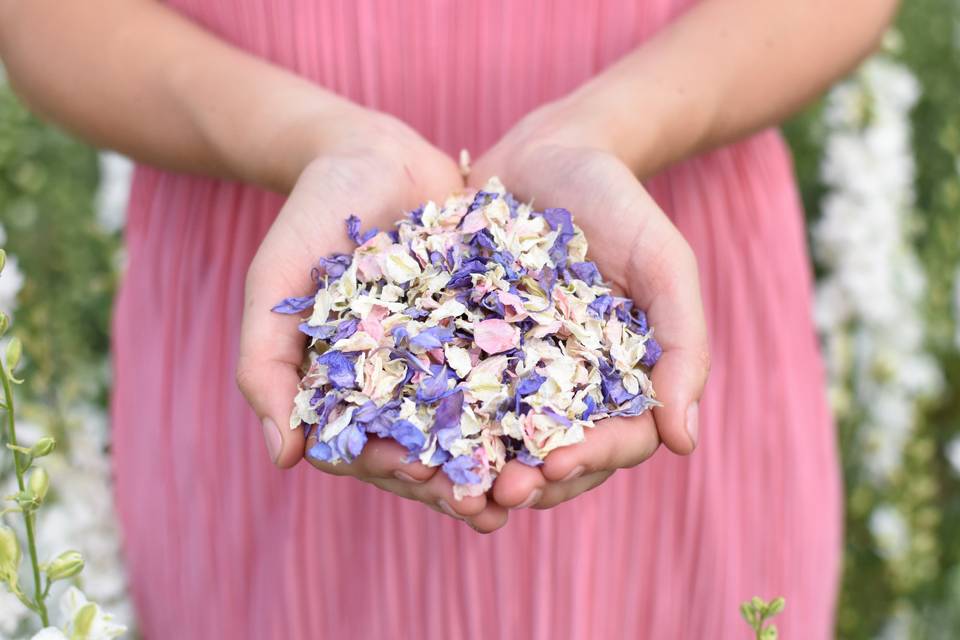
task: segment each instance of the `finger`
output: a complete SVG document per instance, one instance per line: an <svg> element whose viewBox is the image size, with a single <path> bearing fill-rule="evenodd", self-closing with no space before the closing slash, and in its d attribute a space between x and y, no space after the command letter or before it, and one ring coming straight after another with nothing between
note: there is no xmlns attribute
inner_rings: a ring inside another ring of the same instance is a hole
<svg viewBox="0 0 960 640"><path fill-rule="evenodd" d="M465 523L481 533L489 533L501 527L506 523L507 517L506 509L493 504L487 504L471 516L465 516L451 509L442 507L439 501L435 502L431 501L432 495L427 495L428 499L424 499L425 495L419 490L420 486L415 484L395 479L371 478L369 482L380 489L394 494L402 498L422 503L427 507L437 512Z"/></svg>
<svg viewBox="0 0 960 640"><path fill-rule="evenodd" d="M601 471L579 477L573 480L556 483L548 483L541 498L533 508L538 509L548 509L575 498L597 487L609 478L615 472L611 471Z"/></svg>
<svg viewBox="0 0 960 640"><path fill-rule="evenodd" d="M497 504L510 509L517 509L528 508L538 501L546 483L544 476L538 468L529 466L515 459L508 461L494 481L492 495L494 500Z"/></svg>
<svg viewBox="0 0 960 640"><path fill-rule="evenodd" d="M329 462L313 457L310 452L318 440L317 434L313 434L306 440L306 444L304 458L315 468L326 473L337 476L348 476L358 478L362 477L356 466L356 461L349 463L341 461L335 462ZM369 478L370 481L384 478Z"/></svg>
<svg viewBox="0 0 960 640"><path fill-rule="evenodd" d="M427 482L419 484L411 484L411 489L416 499L436 507L455 518L462 519L467 516L473 516L479 514L487 504L486 495L474 496L465 496L458 500L454 497L453 484L445 473L436 473Z"/></svg>
<svg viewBox="0 0 960 640"><path fill-rule="evenodd" d="M300 317L273 313L270 309L286 296L308 294L311 289L309 275L305 273L299 282L290 283L274 275L255 258L247 277L244 312L241 327L240 352L236 376L239 388L261 422L268 453L273 463L282 468L293 466L303 457L304 437L302 428L290 429L290 418L300 378L299 369L305 346L305 336L296 329Z"/></svg>
<svg viewBox="0 0 960 640"><path fill-rule="evenodd" d="M409 455L407 449L393 440L370 436L360 455L352 465L356 470L357 475L364 478L392 478L408 482L427 482L437 471L438 467L427 467L417 460L407 462Z"/></svg>
<svg viewBox="0 0 960 640"><path fill-rule="evenodd" d="M699 434L698 407L709 372L710 364L706 325L700 293L697 264L693 252L668 220L662 219L651 231L651 235L664 237L660 241L660 249L643 257L637 252L631 272L641 274L630 293L641 307L646 307L648 318L663 352L650 374L661 405L653 410L661 440L675 453L688 454L695 448Z"/></svg>
<svg viewBox="0 0 960 640"><path fill-rule="evenodd" d="M653 455L660 443L658 431L652 416L648 412L632 418L608 418L601 420L592 428L585 430L584 440L574 445L556 449L547 456L541 469L543 477L552 482L570 481L597 472L636 466Z"/></svg>
<svg viewBox="0 0 960 640"><path fill-rule="evenodd" d="M479 533L488 534L493 532L503 527L507 523L509 516L509 510L499 505L492 502L488 502L487 506L478 514L466 518L466 523L473 529Z"/></svg>

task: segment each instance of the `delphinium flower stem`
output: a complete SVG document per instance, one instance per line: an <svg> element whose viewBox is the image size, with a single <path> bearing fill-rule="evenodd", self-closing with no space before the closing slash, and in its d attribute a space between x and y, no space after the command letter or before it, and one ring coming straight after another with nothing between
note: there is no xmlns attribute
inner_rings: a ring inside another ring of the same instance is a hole
<svg viewBox="0 0 960 640"><path fill-rule="evenodd" d="M34 530L35 516L33 510L25 509L23 511L28 548L31 561L34 583L34 605L44 627L49 626L49 620L40 578L40 570ZM13 396L10 379L5 367L0 366L0 377L4 391L9 441L12 446L18 446L16 437ZM15 472L19 489L22 494L25 490L24 470L21 465L19 451L13 450Z"/></svg>

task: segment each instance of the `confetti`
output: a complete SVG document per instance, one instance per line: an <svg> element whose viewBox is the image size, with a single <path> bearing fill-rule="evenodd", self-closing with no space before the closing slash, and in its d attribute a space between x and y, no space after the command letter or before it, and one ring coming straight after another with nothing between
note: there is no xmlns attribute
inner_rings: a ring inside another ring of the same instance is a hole
<svg viewBox="0 0 960 640"><path fill-rule="evenodd" d="M329 463L351 462L361 453L369 437L392 438L408 450L410 459L441 468L454 484L456 498L487 492L504 464L513 458L532 466L540 465L551 450L583 441L584 430L607 416L636 416L657 404L649 373L662 352L644 315L630 300L613 294L594 263L586 260L587 241L568 211L559 207L539 211L517 201L495 177L481 191L454 194L441 206L431 202L411 212L392 231L363 230L357 216L347 218L347 234L357 245L352 253L322 257L311 273L317 289L314 295L287 298L273 307L273 312L302 316L299 330L310 338L290 426L317 437L306 455Z"/></svg>

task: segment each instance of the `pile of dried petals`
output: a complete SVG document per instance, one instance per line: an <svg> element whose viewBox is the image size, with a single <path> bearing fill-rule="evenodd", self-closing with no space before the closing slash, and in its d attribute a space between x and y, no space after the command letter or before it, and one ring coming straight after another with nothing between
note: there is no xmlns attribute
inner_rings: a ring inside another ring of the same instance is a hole
<svg viewBox="0 0 960 640"><path fill-rule="evenodd" d="M594 263L586 261L587 241L567 210L555 208L538 212L519 202L494 178L479 192L452 195L442 208L431 202L408 214L393 231L362 231L355 215L347 220L347 232L358 245L351 255L337 254L320 260L312 275L318 287L315 295L285 299L272 311L295 315L313 309L298 327L311 338L291 421L291 428L304 428L319 438L306 455L329 462L350 461L361 453L369 435L396 440L425 465L443 467L459 497L485 492L508 459L538 466L552 449L580 442L595 420L610 416L634 416L657 404L648 372L662 353L642 312L628 299L611 295Z"/></svg>

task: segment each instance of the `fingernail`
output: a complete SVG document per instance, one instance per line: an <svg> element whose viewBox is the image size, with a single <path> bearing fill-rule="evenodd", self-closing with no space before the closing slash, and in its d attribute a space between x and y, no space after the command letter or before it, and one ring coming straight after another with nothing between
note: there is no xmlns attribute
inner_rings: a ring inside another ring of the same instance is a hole
<svg viewBox="0 0 960 640"><path fill-rule="evenodd" d="M573 469L564 477L562 481L568 481L573 480L581 476L585 469L583 465L578 465Z"/></svg>
<svg viewBox="0 0 960 640"><path fill-rule="evenodd" d="M694 448L697 444L698 440L698 402L694 402L688 407L686 415L686 428L690 437Z"/></svg>
<svg viewBox="0 0 960 640"><path fill-rule="evenodd" d="M452 517L459 520L464 520L463 516L454 511L453 509L445 499L439 499L436 504L443 512Z"/></svg>
<svg viewBox="0 0 960 640"><path fill-rule="evenodd" d="M541 498L543 493L541 489L534 489L528 496L526 500L516 507L516 509L523 509L528 508L536 504Z"/></svg>
<svg viewBox="0 0 960 640"><path fill-rule="evenodd" d="M281 435L277 426L269 417L263 419L262 424L262 428L267 450L271 460L275 464L280 454L282 443Z"/></svg>
<svg viewBox="0 0 960 640"><path fill-rule="evenodd" d="M406 473L400 470L396 470L393 475L397 479L406 482L417 484L421 484L422 480L418 480Z"/></svg>

